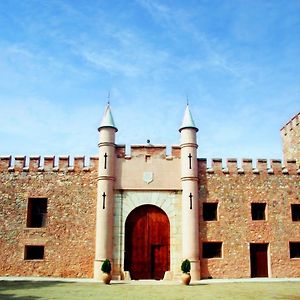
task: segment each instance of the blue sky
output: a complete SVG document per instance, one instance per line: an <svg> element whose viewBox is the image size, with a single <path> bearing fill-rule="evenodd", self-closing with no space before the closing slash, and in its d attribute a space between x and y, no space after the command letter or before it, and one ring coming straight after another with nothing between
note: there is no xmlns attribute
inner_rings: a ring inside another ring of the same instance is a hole
<svg viewBox="0 0 300 300"><path fill-rule="evenodd" d="M117 144L144 144L148 138L154 144L179 145L179 129L188 96L191 110L198 128L199 157L281 158L280 128L300 110L300 0L268 1L241 1L195 0L177 1L139 0L133 1L27 0L2 0L0 7L0 155L97 155L98 129L110 90L112 112L118 129Z"/></svg>

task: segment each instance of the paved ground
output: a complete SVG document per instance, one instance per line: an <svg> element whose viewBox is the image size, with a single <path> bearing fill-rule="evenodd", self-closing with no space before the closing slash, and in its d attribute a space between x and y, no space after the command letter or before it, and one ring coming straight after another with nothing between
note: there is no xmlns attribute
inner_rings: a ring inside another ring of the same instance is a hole
<svg viewBox="0 0 300 300"><path fill-rule="evenodd" d="M270 279L266 278L252 279L216 280L218 279L196 281L189 286L185 286L176 281L154 281L150 280L130 281L113 281L111 285L106 285L98 281L91 279L73 279L34 277L0 277L0 299L7 300L80 300L84 299L93 300L154 300L187 300L194 299L219 300L300 300L300 278L294 279Z"/></svg>
<svg viewBox="0 0 300 300"><path fill-rule="evenodd" d="M195 285L219 283L236 283L243 282L247 283L256 282L300 282L300 278L241 278L239 279L209 279L196 281L192 281L190 285ZM99 281L89 278L72 278L50 277L23 277L3 276L5 277L0 277L0 281L44 281L66 282L89 283L94 283ZM177 280L172 281L166 280L132 280L128 281L118 280L113 280L110 284L119 284L142 285L176 285L181 283Z"/></svg>

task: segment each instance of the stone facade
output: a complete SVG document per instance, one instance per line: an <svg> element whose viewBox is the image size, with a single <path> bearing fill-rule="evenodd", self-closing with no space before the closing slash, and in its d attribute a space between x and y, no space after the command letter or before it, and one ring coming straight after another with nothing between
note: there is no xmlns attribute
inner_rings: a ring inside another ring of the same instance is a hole
<svg viewBox="0 0 300 300"><path fill-rule="evenodd" d="M83 158L76 158L74 167L69 168L69 160L64 157L59 160L58 168L54 168L54 158L45 158L43 168L39 158L30 158L29 168L25 166L25 158L15 158L15 167L10 167L10 159L1 158L0 169L1 173L0 186L0 197L1 201L0 212L0 247L1 251L0 270L1 275L21 275L75 277L92 277L95 246L96 189L97 167L97 159L91 159L91 166L83 168ZM42 198L48 198L48 207L45 227L36 228L27 228L27 217L28 199L33 198ZM24 260L25 245L45 245L45 255L43 260Z"/></svg>
<svg viewBox="0 0 300 300"><path fill-rule="evenodd" d="M0 276L46 276L99 278L99 264L107 257L112 260L114 279L124 278L126 223L128 215L143 204L159 207L167 215L170 225L170 267L169 278L179 278L181 260L188 258L194 262L194 278L244 278L255 276L253 261L252 245L266 245L267 277L300 277L300 243L300 217L297 212L300 207L299 152L284 150L287 161L283 166L280 160L257 160L255 167L251 159L243 159L239 165L236 159L213 159L210 165L205 159L196 158L196 166L190 163L197 143L193 134L197 131L192 122L180 128L188 130L179 146L173 146L169 156L164 145L131 145L130 155L126 155L124 145L115 145L113 133L117 131L112 120L100 126L99 155L90 159L86 166L84 157L76 157L73 162L67 157L53 158L27 157L0 157L0 249L1 253ZM29 223L31 201L47 200L47 209L43 223L33 228ZM187 223L197 229L197 240L187 237L189 231L182 226ZM30 253L28 246L42 246L44 254ZM299 145L299 125L298 134L289 139L288 145L292 148L295 143ZM296 207L294 221L292 217L292 204ZM259 208L264 207L264 211L255 212L256 203ZM194 182L197 183L197 193L193 192ZM290 250L293 242L296 249ZM192 247L191 255L188 247ZM109 190L112 183L113 191Z"/></svg>

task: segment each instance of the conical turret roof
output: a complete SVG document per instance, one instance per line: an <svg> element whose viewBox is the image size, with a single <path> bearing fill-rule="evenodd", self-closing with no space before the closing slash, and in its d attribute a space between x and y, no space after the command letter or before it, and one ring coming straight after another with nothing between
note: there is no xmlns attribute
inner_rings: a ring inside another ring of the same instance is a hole
<svg viewBox="0 0 300 300"><path fill-rule="evenodd" d="M118 131L117 127L115 125L113 117L111 111L110 106L111 105L107 104L101 124L98 130L99 130L104 127L109 127L113 128L117 131Z"/></svg>
<svg viewBox="0 0 300 300"><path fill-rule="evenodd" d="M198 129L195 125L192 115L189 108L189 105L187 105L185 111L181 127L180 127L179 131L180 133L182 129L187 128L194 128L197 132L198 130Z"/></svg>

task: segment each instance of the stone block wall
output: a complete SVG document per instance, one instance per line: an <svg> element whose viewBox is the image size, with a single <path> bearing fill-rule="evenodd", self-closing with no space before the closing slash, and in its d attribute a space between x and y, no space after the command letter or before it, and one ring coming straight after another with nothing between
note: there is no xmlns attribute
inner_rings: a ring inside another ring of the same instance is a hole
<svg viewBox="0 0 300 300"><path fill-rule="evenodd" d="M11 164L11 158L0 159L0 249L1 253L0 268L0 276L41 276L64 277L92 277L95 248L95 227L97 168L97 160L92 159L90 166L84 167L84 158L76 158L74 163L71 167L68 156L60 159L56 168L53 157L45 158L42 165L41 158L31 158L28 167L25 162L25 158L16 160L15 164ZM47 198L47 213L45 226L38 228L27 228L27 221L28 198ZM25 245L35 245L44 246L44 259L38 260L24 260Z"/></svg>
<svg viewBox="0 0 300 300"><path fill-rule="evenodd" d="M52 157L46 157L43 161L38 157L26 158L18 157L13 164L10 157L0 158L0 276L34 276L85 277L92 278L95 249L95 236L97 168L98 159L93 157L87 167L83 157L77 157L71 164L68 157L63 157L57 161ZM300 258L289 258L289 242L300 242L300 222L291 220L291 204L300 204L300 178L299 165L294 161L290 161L284 166L277 160L268 161L261 159L254 165L251 159L245 159L239 164L236 159L229 159L226 163L219 159L214 159L209 169L205 159L199 159L199 184L200 244L201 278L250 278L250 243L268 243L269 277L300 277ZM147 190L117 190L115 196L114 235L114 273L119 274L122 270L124 259L124 226L127 216L133 208L143 204L152 204L161 207L168 215L171 227L171 268L176 276L179 272L182 257L181 222L181 192L176 183L173 190L151 190L150 184ZM39 228L27 228L27 219L28 199L32 198L48 198L46 226ZM222 242L222 256L218 258L202 258L202 242ZM44 260L24 260L25 245L42 245L46 248ZM203 221L203 203L218 203L218 221ZM253 221L251 217L251 202L266 203L266 220Z"/></svg>
<svg viewBox="0 0 300 300"><path fill-rule="evenodd" d="M272 168L267 168L267 162L259 160L254 168L251 160L244 160L242 164L243 168L238 168L236 161L229 160L224 167L221 160L216 160L213 164L211 169L206 169L206 160L199 160L200 180L199 184L200 190L200 246L201 278L237 278L250 277L250 243L268 243L268 267L269 277L300 277L300 258L290 259L289 242L294 241L300 242L300 221L292 221L291 212L291 204L300 204L300 176L294 164L290 164L288 169L283 168L278 160L271 162ZM206 242L222 242L222 258L202 258L202 244ZM218 203L218 216L217 221L203 221L203 203ZM251 211L251 203L266 203L266 220L252 220Z"/></svg>

